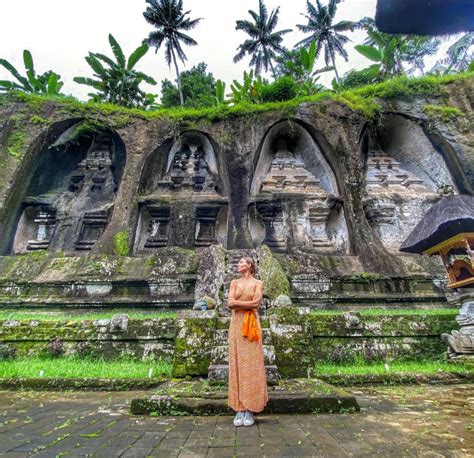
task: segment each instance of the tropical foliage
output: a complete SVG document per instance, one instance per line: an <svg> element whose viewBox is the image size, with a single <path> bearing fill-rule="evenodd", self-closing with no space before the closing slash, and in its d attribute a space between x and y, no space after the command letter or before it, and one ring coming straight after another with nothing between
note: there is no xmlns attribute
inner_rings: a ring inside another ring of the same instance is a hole
<svg viewBox="0 0 474 458"><path fill-rule="evenodd" d="M234 79L233 82L230 86L232 92L229 94L230 102L234 104L245 103L262 103L262 92L265 82L260 75L254 76L254 72L252 68L249 72L243 71L243 82L241 83Z"/></svg>
<svg viewBox="0 0 474 458"><path fill-rule="evenodd" d="M0 80L0 91L20 90L21 91L31 93L39 93L53 95L59 94L64 83L60 81L61 77L56 73L50 70L38 75L35 70L32 56L30 50L23 50L23 60L26 72L26 76L21 75L19 72L10 62L5 59L0 59L0 66L2 66L14 77L16 81Z"/></svg>
<svg viewBox="0 0 474 458"><path fill-rule="evenodd" d="M94 78L84 77L75 77L74 81L80 84L88 85L98 92L88 94L92 100L111 103L127 107L146 107L154 102L155 96L147 93L139 87L142 81L152 85L156 85L156 81L152 78L144 73L133 69L143 56L147 53L149 46L145 43L139 47L126 59L122 49L112 34L109 34L109 43L112 49L115 60L103 54L90 52L85 59L94 72Z"/></svg>
<svg viewBox="0 0 474 458"><path fill-rule="evenodd" d="M192 108L212 106L215 105L216 82L212 73L207 73L207 65L203 62L191 68L189 71L183 71L181 74L181 83L184 102L184 106ZM178 86L174 84L166 79L162 82L161 103L164 107L180 106L180 98Z"/></svg>
<svg viewBox="0 0 474 458"><path fill-rule="evenodd" d="M436 63L431 72L436 73L449 74L468 70L474 59L473 47L474 45L474 33L470 32L461 36L455 43L450 46L447 52L447 56L443 59Z"/></svg>
<svg viewBox="0 0 474 458"><path fill-rule="evenodd" d="M321 77L316 75L333 70L333 67L325 67L315 71L317 45L315 41L312 41L308 49L302 47L297 50L287 52L279 61L278 74L282 76L289 76L294 80L297 86L297 96L311 96L325 88L317 82Z"/></svg>
<svg viewBox="0 0 474 458"><path fill-rule="evenodd" d="M241 30L248 34L250 38L244 41L238 48L238 52L234 57L234 62L238 62L248 55L252 56L250 62L250 66L255 68L255 75L260 75L263 67L266 73L270 69L275 77L275 71L273 63L279 53L283 53L285 49L282 44L283 36L292 30L288 29L278 31L274 31L278 23L279 13L279 7L274 10L269 14L263 0L259 0L259 12L248 10L254 22L246 20L236 20L236 30Z"/></svg>
<svg viewBox="0 0 474 458"><path fill-rule="evenodd" d="M298 24L297 28L303 32L309 34L295 46L309 46L311 42L316 41L316 57L320 56L320 51L324 50L324 58L326 67L332 65L336 75L336 80L340 81L335 62L336 54L341 55L347 62L348 58L348 54L344 46L351 40L343 33L360 28L360 23L351 21L341 21L335 24L333 22L337 9L337 5L341 0L329 0L328 5L322 5L320 0L316 0L314 5L308 0L306 4L307 13L302 15L307 19L307 24Z"/></svg>
<svg viewBox="0 0 474 458"><path fill-rule="evenodd" d="M368 36L364 44L355 46L356 50L367 58L377 63L382 77L388 77L399 76L405 74L412 74L418 70L423 74L424 66L424 58L429 55L435 54L439 48L440 40L429 36L425 36L390 34L382 33L376 29L374 20L370 18L364 18L361 22L366 29Z"/></svg>
<svg viewBox="0 0 474 458"><path fill-rule="evenodd" d="M189 46L196 46L197 42L184 32L194 29L199 23L202 18L194 19L187 18L191 11L183 12L183 0L145 0L149 5L143 14L147 22L157 29L149 33L147 40L148 44L155 47L157 51L164 43L165 51L165 58L168 65L174 64L175 68L181 105L184 105L184 98L181 84L180 73L178 65L178 59L183 63L187 58L182 47L182 43Z"/></svg>

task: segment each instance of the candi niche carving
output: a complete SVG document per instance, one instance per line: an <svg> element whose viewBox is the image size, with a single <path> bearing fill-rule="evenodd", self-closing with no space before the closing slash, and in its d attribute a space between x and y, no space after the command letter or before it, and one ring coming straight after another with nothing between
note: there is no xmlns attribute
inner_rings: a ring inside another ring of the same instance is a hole
<svg viewBox="0 0 474 458"><path fill-rule="evenodd" d="M440 153L435 149L418 124L398 115L391 115L386 117L381 127L375 131L365 133L362 140L362 147L366 162L366 183L364 199L364 210L369 223L386 247L391 251L398 252L399 247L432 205L440 199L438 189L442 186L452 186L455 192L458 193L455 185L444 160Z"/></svg>
<svg viewBox="0 0 474 458"><path fill-rule="evenodd" d="M30 176L22 197L11 250L15 254L39 250L46 250L74 252L85 252L91 250L103 232L109 220L113 207L125 160L125 148L118 136L109 130L86 130L81 123L77 123L61 134L54 144L39 153L36 166Z"/></svg>
<svg viewBox="0 0 474 458"><path fill-rule="evenodd" d="M249 207L249 228L254 245L267 244L274 252L286 252L293 248L308 250L318 253L347 253L349 249L348 231L345 219L342 200L339 193L335 177L321 150L306 128L297 122L283 121L273 126L267 134L262 144L251 185L251 203Z"/></svg>
<svg viewBox="0 0 474 458"><path fill-rule="evenodd" d="M204 247L219 243L226 247L228 210L227 183L221 178L226 175L219 167L214 148L210 140L205 134L195 131L184 132L172 145L168 141L153 153L142 180L139 203L139 219L134 249L135 253L146 253L165 246Z"/></svg>

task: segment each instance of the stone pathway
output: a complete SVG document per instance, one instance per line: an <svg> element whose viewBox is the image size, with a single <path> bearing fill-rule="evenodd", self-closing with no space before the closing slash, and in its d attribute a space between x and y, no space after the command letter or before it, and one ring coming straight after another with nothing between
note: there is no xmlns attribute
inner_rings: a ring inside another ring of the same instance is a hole
<svg viewBox="0 0 474 458"><path fill-rule="evenodd" d="M309 415L259 415L257 426L234 428L231 416L187 417L142 417L130 415L128 409L130 400L148 392L16 392L0 391L0 457L74 457L78 456L105 457L267 456L384 457L474 457L474 385L452 386L427 386L356 388L352 390L359 400L362 410L357 414Z"/></svg>

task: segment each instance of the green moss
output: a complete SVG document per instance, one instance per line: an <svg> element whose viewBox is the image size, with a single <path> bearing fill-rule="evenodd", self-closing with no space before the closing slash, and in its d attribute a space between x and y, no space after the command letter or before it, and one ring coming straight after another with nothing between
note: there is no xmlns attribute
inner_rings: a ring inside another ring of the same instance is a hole
<svg viewBox="0 0 474 458"><path fill-rule="evenodd" d="M374 99L379 98L410 97L417 95L440 95L443 91L443 85L459 80L473 77L473 72L467 72L454 75L444 76L427 76L419 78L399 77L381 83L339 92L328 90L309 97L302 97L283 102L259 104L244 104L232 106L222 105L216 107L200 109L186 109L180 108L151 111L136 109L130 109L110 104L87 102L81 102L72 97L63 97L12 92L4 96L11 100L26 103L33 110L41 110L44 104L53 102L59 104L64 113L73 116L83 116L88 119L100 119L110 127L122 127L135 119L166 119L170 120L192 122L199 120L206 120L210 122L272 111L279 111L285 116L294 116L301 102L312 102L316 103L331 100L344 104L370 118L377 112L378 107Z"/></svg>
<svg viewBox="0 0 474 458"><path fill-rule="evenodd" d="M34 124L48 124L48 120L40 116L36 115L35 115L30 118L30 122L31 122Z"/></svg>
<svg viewBox="0 0 474 458"><path fill-rule="evenodd" d="M423 107L423 112L428 116L434 119L440 120L444 122L452 121L459 117L463 116L463 113L457 108L452 106L446 105L434 105L428 104Z"/></svg>
<svg viewBox="0 0 474 458"><path fill-rule="evenodd" d="M290 283L283 269L278 260L267 246L265 245L259 249L259 270L260 278L263 283L264 293L269 299L274 299L280 295L289 295L290 291Z"/></svg>
<svg viewBox="0 0 474 458"><path fill-rule="evenodd" d="M356 274L351 278L358 279L368 282L366 283L370 283L381 279L381 277L379 274L371 272L363 272Z"/></svg>
<svg viewBox="0 0 474 458"><path fill-rule="evenodd" d="M129 243L129 238L128 231L124 230L116 233L113 238L114 246L114 251L116 255L121 256L127 256L130 254Z"/></svg>
<svg viewBox="0 0 474 458"><path fill-rule="evenodd" d="M15 126L11 131L8 136L6 144L6 147L8 154L17 159L21 158L24 153L24 149L26 141L26 134L23 126L19 127Z"/></svg>

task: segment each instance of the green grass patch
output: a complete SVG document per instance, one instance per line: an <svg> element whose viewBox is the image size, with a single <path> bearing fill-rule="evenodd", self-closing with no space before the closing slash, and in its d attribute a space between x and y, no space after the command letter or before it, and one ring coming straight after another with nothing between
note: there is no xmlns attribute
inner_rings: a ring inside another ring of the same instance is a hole
<svg viewBox="0 0 474 458"><path fill-rule="evenodd" d="M452 106L446 105L434 105L428 104L423 107L423 112L428 116L434 119L438 119L444 122L452 121L459 117L463 116L463 113L457 108Z"/></svg>
<svg viewBox="0 0 474 458"><path fill-rule="evenodd" d="M142 361L130 358L123 358L111 360L107 360L96 358L73 356L67 357L55 358L35 358L29 357L0 361L0 377L5 378L34 378L38 377L49 378L96 378L117 379L140 378L148 378L148 371L152 368L152 377L167 376L171 376L172 370L172 365L171 361L165 359ZM39 376L41 370L44 374Z"/></svg>
<svg viewBox="0 0 474 458"><path fill-rule="evenodd" d="M40 312L34 311L30 312L26 311L4 311L0 311L0 320L15 320L24 321L28 320L51 321L91 321L101 319L110 319L114 314L124 313L128 315L130 319L137 319L142 320L155 318L160 319L173 319L177 318L177 312L172 312L168 311L164 312L150 312L150 313L118 310L119 311L89 312L79 313L69 312Z"/></svg>
<svg viewBox="0 0 474 458"><path fill-rule="evenodd" d="M433 375L442 372L474 373L474 368L466 365L450 362L422 361L414 361L383 363L368 363L360 362L353 364L343 364L323 363L315 365L316 376L319 375L378 375L391 374L412 373L428 375Z"/></svg>
<svg viewBox="0 0 474 458"><path fill-rule="evenodd" d="M32 94L16 92L0 95L0 105L6 99L15 102L26 103L34 112L41 112L44 104L53 102L59 104L62 112L66 115L83 116L89 119L97 119L97 115L103 115L106 123L111 127L119 128L133 122L133 118L148 119L166 119L176 121L196 121L202 119L212 122L223 119L247 116L258 113L280 110L282 117L292 117L298 105L304 102L319 102L330 99L337 101L359 112L368 118L372 118L380 108L374 99L379 98L412 97L416 95L440 95L443 91L443 85L459 80L474 77L474 72L466 72L454 75L444 76L427 76L416 78L410 78L405 76L391 79L381 83L364 86L354 89L337 92L330 90L321 92L313 96L296 98L288 101L258 104L241 104L232 106L220 105L215 107L195 109L183 108L161 109L153 111L126 108L111 104L104 103L82 102L70 96L56 96Z"/></svg>
<svg viewBox="0 0 474 458"><path fill-rule="evenodd" d="M409 309L386 309L371 308L367 309L363 309L355 311L343 310L314 310L309 313L316 315L341 315L347 312L354 313L358 313L362 316L396 316L400 315L405 316L439 315L449 315L456 316L460 311L456 308Z"/></svg>

